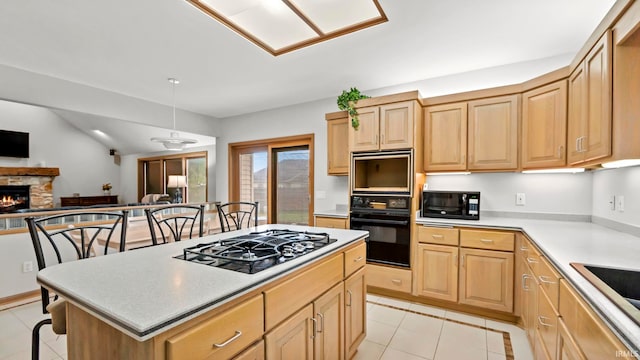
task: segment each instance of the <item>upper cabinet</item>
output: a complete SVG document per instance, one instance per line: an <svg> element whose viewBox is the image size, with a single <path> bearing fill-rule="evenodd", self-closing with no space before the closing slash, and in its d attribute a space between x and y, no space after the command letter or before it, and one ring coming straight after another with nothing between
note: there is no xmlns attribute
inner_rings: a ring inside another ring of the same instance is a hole
<svg viewBox="0 0 640 360"><path fill-rule="evenodd" d="M611 155L612 87L612 58L611 31L606 31L604 34L570 76L569 83L568 151L567 160L569 165L579 164Z"/></svg>
<svg viewBox="0 0 640 360"><path fill-rule="evenodd" d="M561 167L566 165L566 139L567 117L567 80L563 80L523 93L521 152L522 169Z"/></svg>
<svg viewBox="0 0 640 360"><path fill-rule="evenodd" d="M329 113L324 116L327 121L327 171L328 175L348 175L349 165L349 146L348 141L350 122L346 111Z"/></svg>
<svg viewBox="0 0 640 360"><path fill-rule="evenodd" d="M458 103L426 107L424 113L424 165L425 171L435 171L466 170L467 165L466 161L467 149L467 102L462 103Z"/></svg>
<svg viewBox="0 0 640 360"><path fill-rule="evenodd" d="M414 143L414 130L416 113L421 110L414 100L402 102L358 108L358 112L359 126L357 130L349 125L349 140L350 148L351 152L401 149L413 148Z"/></svg>
<svg viewBox="0 0 640 360"><path fill-rule="evenodd" d="M518 146L519 94L472 101L468 102L468 170L514 170L518 168Z"/></svg>

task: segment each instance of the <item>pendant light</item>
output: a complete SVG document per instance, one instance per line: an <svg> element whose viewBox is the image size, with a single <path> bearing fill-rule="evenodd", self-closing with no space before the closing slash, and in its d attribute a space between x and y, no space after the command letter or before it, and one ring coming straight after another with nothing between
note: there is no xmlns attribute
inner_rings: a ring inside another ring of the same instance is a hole
<svg viewBox="0 0 640 360"><path fill-rule="evenodd" d="M175 86L179 84L179 80L174 78L169 78L168 80L172 85L173 109L173 130L175 130L170 133L170 137L153 137L149 140L156 142L161 142L167 150L183 150L187 144L195 144L197 140L185 138L181 138L176 130L176 117L175 94Z"/></svg>

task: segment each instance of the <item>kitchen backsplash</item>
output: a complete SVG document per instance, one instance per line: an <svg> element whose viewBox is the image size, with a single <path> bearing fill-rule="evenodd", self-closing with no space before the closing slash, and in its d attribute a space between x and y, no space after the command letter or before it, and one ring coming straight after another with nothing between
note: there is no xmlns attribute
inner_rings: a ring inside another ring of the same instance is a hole
<svg viewBox="0 0 640 360"><path fill-rule="evenodd" d="M610 169L604 169L593 172L592 209L592 215L598 217L637 227L640 227L640 167L630 167L632 168ZM610 202L615 196L615 209L612 209ZM620 208L620 199L623 203Z"/></svg>

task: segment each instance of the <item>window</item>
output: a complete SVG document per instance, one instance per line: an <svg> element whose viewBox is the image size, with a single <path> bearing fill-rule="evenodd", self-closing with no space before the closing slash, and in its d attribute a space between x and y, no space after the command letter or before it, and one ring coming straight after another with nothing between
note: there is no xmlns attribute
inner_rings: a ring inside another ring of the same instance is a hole
<svg viewBox="0 0 640 360"><path fill-rule="evenodd" d="M313 223L313 199L311 195L313 191L313 134L299 136L230 144L229 179L229 201L238 201L259 202L258 216L261 221L271 223L308 225Z"/></svg>
<svg viewBox="0 0 640 360"><path fill-rule="evenodd" d="M190 203L202 203L207 201L208 187L208 183L207 152L196 152L149 158L144 158L138 159L138 202L147 194L169 194L172 202L176 200L176 188L167 188L168 175L186 175L187 183L186 187L181 189L183 202Z"/></svg>

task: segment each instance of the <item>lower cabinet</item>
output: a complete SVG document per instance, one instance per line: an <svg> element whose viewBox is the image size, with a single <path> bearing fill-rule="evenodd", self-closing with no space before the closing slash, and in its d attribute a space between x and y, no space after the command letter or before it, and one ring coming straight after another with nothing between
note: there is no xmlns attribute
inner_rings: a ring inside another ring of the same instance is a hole
<svg viewBox="0 0 640 360"><path fill-rule="evenodd" d="M327 217L316 216L315 219L315 226L319 227L323 227L341 229L347 229L347 219L343 218L339 218Z"/></svg>
<svg viewBox="0 0 640 360"><path fill-rule="evenodd" d="M345 295L345 359L351 359L360 344L364 339L366 335L366 318L365 314L366 304L366 293L365 268L362 268L356 272L344 281Z"/></svg>
<svg viewBox="0 0 640 360"><path fill-rule="evenodd" d="M312 320L314 323L314 350L316 360L324 359L329 360L343 360L345 355L344 346L345 323L344 321L345 305L344 300L344 286L341 282L319 298L313 303L314 313L314 317Z"/></svg>
<svg viewBox="0 0 640 360"><path fill-rule="evenodd" d="M233 358L233 360L265 360L265 351L264 340L261 340L255 344L244 351L240 354Z"/></svg>
<svg viewBox="0 0 640 360"><path fill-rule="evenodd" d="M582 353L580 349L571 336L569 331L564 323L564 322L561 318L558 322L558 332L557 349L557 353L556 360L586 360L586 357Z"/></svg>
<svg viewBox="0 0 640 360"><path fill-rule="evenodd" d="M415 282L416 284L415 295L456 302L458 299L458 247L450 246L427 244L418 244L418 262Z"/></svg>
<svg viewBox="0 0 640 360"><path fill-rule="evenodd" d="M276 327L264 337L266 346L266 358L270 360L286 360L290 359L303 360L312 360L314 355L313 352L313 328L312 324L313 312L313 305L311 303Z"/></svg>
<svg viewBox="0 0 640 360"><path fill-rule="evenodd" d="M512 252L507 252L461 248L459 299L460 303L506 312L513 312L513 290L514 256Z"/></svg>
<svg viewBox="0 0 640 360"><path fill-rule="evenodd" d="M387 289L400 292L411 293L412 287L412 275L411 270L379 265L368 264L366 265L367 271L367 285L380 288Z"/></svg>
<svg viewBox="0 0 640 360"><path fill-rule="evenodd" d="M534 344L534 336L537 320L537 308L539 287L537 280L532 271L526 263L523 263L521 276L522 278L522 284L523 296L521 297L522 303L521 309L522 319L525 331L530 344Z"/></svg>

